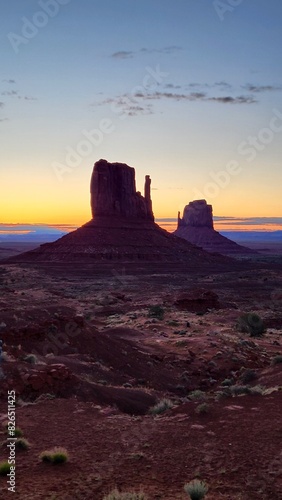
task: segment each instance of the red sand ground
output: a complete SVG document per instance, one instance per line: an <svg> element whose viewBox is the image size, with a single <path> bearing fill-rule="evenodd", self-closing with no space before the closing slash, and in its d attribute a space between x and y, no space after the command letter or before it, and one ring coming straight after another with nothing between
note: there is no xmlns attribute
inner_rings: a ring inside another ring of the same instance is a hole
<svg viewBox="0 0 282 500"><path fill-rule="evenodd" d="M272 367L271 360L281 354L282 304L281 294L282 272L278 269L245 269L226 273L179 273L146 275L138 271L134 276L118 271L109 276L95 275L78 268L65 274L55 271L6 266L0 275L1 297L0 337L4 340L4 354L3 370L6 377L0 385L0 420L5 423L7 416L7 388L15 388L17 392L17 424L31 444L29 451L17 451L16 492L13 498L41 500L100 500L116 486L123 491L144 489L150 499L185 500L184 483L198 476L210 485L206 500L277 500L282 499L282 390L282 362ZM202 315L175 306L177 295L197 287L218 293L219 309L209 310ZM253 310L263 317L268 328L263 337L258 339L237 331L234 326L239 314ZM229 377L235 386L243 385L247 370L253 370L254 376L248 387L263 385L263 394L222 397L222 381ZM68 464L55 466L42 463L38 458L41 451L63 445L69 452ZM173 408L158 416L151 416L148 411L153 404L165 397L173 401ZM196 389L203 390L208 413L196 413L201 401L194 401L189 394ZM149 306L160 304L165 310L164 320L148 317ZM5 428L0 427L1 459L7 459ZM5 477L0 477L1 499L9 498ZM36 365L24 361L24 356L36 351ZM64 337L70 324L78 329L76 335ZM53 348L55 356L46 355Z"/></svg>

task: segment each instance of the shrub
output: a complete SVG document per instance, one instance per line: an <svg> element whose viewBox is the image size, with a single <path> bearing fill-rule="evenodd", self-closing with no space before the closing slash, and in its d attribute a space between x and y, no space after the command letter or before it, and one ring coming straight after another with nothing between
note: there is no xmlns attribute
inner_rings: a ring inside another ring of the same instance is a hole
<svg viewBox="0 0 282 500"><path fill-rule="evenodd" d="M169 409L171 409L174 405L172 401L168 399L164 399L162 400L149 410L149 413L153 415L156 415L161 414L168 410Z"/></svg>
<svg viewBox="0 0 282 500"><path fill-rule="evenodd" d="M15 443L16 448L19 449L26 450L30 448L30 443L24 438L18 438Z"/></svg>
<svg viewBox="0 0 282 500"><path fill-rule="evenodd" d="M159 305L154 305L149 308L148 316L151 317L161 320L163 320L164 316L164 308Z"/></svg>
<svg viewBox="0 0 282 500"><path fill-rule="evenodd" d="M40 459L43 461L41 462L50 463L52 462L52 455L50 451L45 451L40 454Z"/></svg>
<svg viewBox="0 0 282 500"><path fill-rule="evenodd" d="M246 369L242 374L240 378L244 384L248 384L248 383L252 382L258 378L258 376L255 370L250 369Z"/></svg>
<svg viewBox="0 0 282 500"><path fill-rule="evenodd" d="M68 461L68 453L66 449L64 448L56 447L51 450L42 452L40 455L40 459L44 462L51 463L54 465L60 464L64 463Z"/></svg>
<svg viewBox="0 0 282 500"><path fill-rule="evenodd" d="M258 385L254 386L249 388L249 393L252 395L264 395L266 389L265 388L265 387Z"/></svg>
<svg viewBox="0 0 282 500"><path fill-rule="evenodd" d="M186 493L190 496L191 500L202 500L205 496L208 491L208 488L205 482L196 479L192 481L186 484L185 483L184 489Z"/></svg>
<svg viewBox="0 0 282 500"><path fill-rule="evenodd" d="M32 354L30 354L26 355L23 359L23 361L24 361L31 364L36 364L38 363L38 359L37 359L36 355Z"/></svg>
<svg viewBox="0 0 282 500"><path fill-rule="evenodd" d="M275 356L273 359L272 357L271 364L273 367L274 365L282 363L282 355L279 355Z"/></svg>
<svg viewBox="0 0 282 500"><path fill-rule="evenodd" d="M235 386L231 386L230 388L232 395L237 396L237 395L250 394L250 387L249 387L246 385L233 385Z"/></svg>
<svg viewBox="0 0 282 500"><path fill-rule="evenodd" d="M205 400L206 396L206 395L203 391L199 390L195 390L188 394L189 399L197 401Z"/></svg>
<svg viewBox="0 0 282 500"><path fill-rule="evenodd" d="M228 379L224 379L221 384L221 385L226 387L231 386L233 382L231 381L233 380L226 378Z"/></svg>
<svg viewBox="0 0 282 500"><path fill-rule="evenodd" d="M24 434L21 428L17 427L16 427L14 432L14 436L12 437L16 437L18 438L23 436Z"/></svg>
<svg viewBox="0 0 282 500"><path fill-rule="evenodd" d="M224 387L224 389L219 391L216 391L215 393L215 397L216 401L218 401L222 399L231 397L232 395L232 391L231 393L230 387Z"/></svg>
<svg viewBox="0 0 282 500"><path fill-rule="evenodd" d="M262 336L262 335L266 330L265 324L264 323L260 316L254 313L245 313L247 314L243 314L238 318L236 326L237 330L242 333L247 333L251 336L253 337L257 337Z"/></svg>
<svg viewBox="0 0 282 500"><path fill-rule="evenodd" d="M200 405L196 407L195 412L199 414L207 414L209 412L210 408L210 407L207 403L204 403L200 404Z"/></svg>
<svg viewBox="0 0 282 500"><path fill-rule="evenodd" d="M3 461L1 462L0 463L0 475L4 476L8 474L10 471L10 463L9 465L8 461Z"/></svg>
<svg viewBox="0 0 282 500"><path fill-rule="evenodd" d="M116 489L107 495L103 497L103 500L147 500L147 496L142 492L141 491L137 493L135 492L125 492L121 493Z"/></svg>

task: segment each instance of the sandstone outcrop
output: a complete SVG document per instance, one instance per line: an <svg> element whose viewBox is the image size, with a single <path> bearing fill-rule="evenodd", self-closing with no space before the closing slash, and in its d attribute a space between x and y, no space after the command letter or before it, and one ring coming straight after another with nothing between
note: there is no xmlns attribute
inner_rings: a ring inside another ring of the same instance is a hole
<svg viewBox="0 0 282 500"><path fill-rule="evenodd" d="M256 253L256 252L225 237L214 229L213 220L213 211L211 205L207 204L206 200L196 200L191 202L184 208L183 217L180 217L180 212L178 212L178 226L174 234L184 239L189 242L202 248L207 252L218 253L225 255L240 254L247 254Z"/></svg>
<svg viewBox="0 0 282 500"><path fill-rule="evenodd" d="M205 227L213 229L214 228L213 223L213 214L212 205L208 205L205 200L198 200L191 202L184 208L183 217L181 220L179 211L178 216L178 227L185 227L189 226L194 227Z"/></svg>
<svg viewBox="0 0 282 500"><path fill-rule="evenodd" d="M228 262L221 257L212 256L195 246L159 227L154 221L151 197L151 181L149 176L145 176L144 196L135 189L135 169L123 163L110 163L105 160L100 160L94 164L90 187L92 219L77 230L63 236L55 242L43 244L39 248L12 258L7 261L11 262L80 263L84 264L93 263L97 268L97 263L132 262L162 262L179 263L189 266L198 266L202 268L205 264L228 265Z"/></svg>
<svg viewBox="0 0 282 500"><path fill-rule="evenodd" d="M125 217L136 219L154 221L154 216L152 210L152 206L150 190L151 181L148 174L145 179L144 198L136 189L134 168L122 163L110 163L105 160L100 160L95 163L91 179L91 184L90 188L91 194L91 203L92 217L105 216Z"/></svg>

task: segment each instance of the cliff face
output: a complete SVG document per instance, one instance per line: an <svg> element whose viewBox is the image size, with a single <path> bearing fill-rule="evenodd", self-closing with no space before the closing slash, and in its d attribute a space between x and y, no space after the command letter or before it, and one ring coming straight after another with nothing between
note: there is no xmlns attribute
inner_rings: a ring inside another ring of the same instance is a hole
<svg viewBox="0 0 282 500"><path fill-rule="evenodd" d="M216 252L224 255L257 253L256 252L246 247L239 245L235 242L225 237L215 230L213 224L213 213L212 206L207 204L206 200L196 200L191 202L184 208L183 217L180 217L180 211L178 214L178 226L174 234L184 239L188 242L203 248L204 250L212 253Z"/></svg>
<svg viewBox="0 0 282 500"><path fill-rule="evenodd" d="M123 163L109 163L105 160L99 160L94 166L91 181L90 192L91 190L91 207L93 219L98 216L112 216L154 221L150 190L151 181L149 176L146 176L145 183L144 196L139 192L136 191L135 177L135 169Z"/></svg>
<svg viewBox="0 0 282 500"><path fill-rule="evenodd" d="M198 200L190 202L184 209L183 216L181 220L179 212L178 217L178 227L183 227L187 226L196 227L207 227L213 229L213 216L212 205L207 204L206 200Z"/></svg>

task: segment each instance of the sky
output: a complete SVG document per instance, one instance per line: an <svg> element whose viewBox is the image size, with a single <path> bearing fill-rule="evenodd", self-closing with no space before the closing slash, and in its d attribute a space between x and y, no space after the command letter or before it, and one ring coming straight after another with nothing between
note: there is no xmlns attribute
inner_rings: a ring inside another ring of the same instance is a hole
<svg viewBox="0 0 282 500"><path fill-rule="evenodd" d="M282 217L281 181L282 125L282 0L14 0L1 3L0 36L1 49L0 98L0 223L81 224L90 219L89 183L93 165L99 158L126 163L136 168L137 188L142 192L146 173L152 177L152 197L155 216L159 218L174 217L192 200L204 198L213 205L214 215L229 217Z"/></svg>

